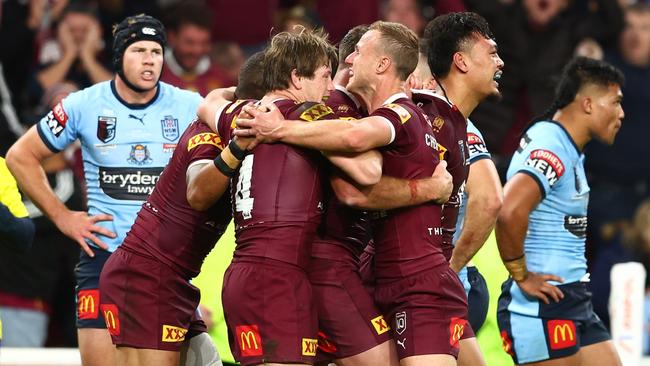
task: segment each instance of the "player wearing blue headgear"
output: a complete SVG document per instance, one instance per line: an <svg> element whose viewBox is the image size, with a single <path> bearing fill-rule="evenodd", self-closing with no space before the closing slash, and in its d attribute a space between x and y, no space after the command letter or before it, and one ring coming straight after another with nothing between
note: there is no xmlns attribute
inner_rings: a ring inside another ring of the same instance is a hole
<svg viewBox="0 0 650 366"><path fill-rule="evenodd" d="M165 43L164 26L156 19L146 15L137 15L125 19L114 28L113 59L116 74L113 80L100 83L70 95L57 105L35 126L30 129L7 153L7 164L24 191L57 226L62 232L77 242L83 249L76 271L77 287L77 325L83 365L114 365L114 351L104 317L105 312L99 309L100 297L98 286L99 275L107 258L122 242L144 200L148 197L173 151L181 134L194 118L201 97L196 93L184 91L159 81L163 60L163 50ZM43 159L63 149L77 139L81 141L88 198L88 212L70 211L54 194L46 179L40 163Z"/></svg>
<svg viewBox="0 0 650 366"><path fill-rule="evenodd" d="M585 145L594 138L611 145L620 127L624 113L621 105L623 76L619 70L604 62L580 57L571 61L564 69L556 91L555 101L546 114L524 131L519 148L513 157L507 174L508 180L504 189L504 203L497 220L496 233L501 256L512 277L503 284L498 309L498 321L504 347L517 364L552 365L621 365L620 361L606 328L593 310L590 294L585 287L589 277L586 271L585 244L589 190L583 165Z"/></svg>

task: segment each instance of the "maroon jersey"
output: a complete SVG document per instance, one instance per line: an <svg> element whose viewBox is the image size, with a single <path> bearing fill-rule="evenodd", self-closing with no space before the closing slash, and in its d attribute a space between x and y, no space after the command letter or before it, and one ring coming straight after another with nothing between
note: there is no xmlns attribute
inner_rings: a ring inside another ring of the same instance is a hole
<svg viewBox="0 0 650 366"><path fill-rule="evenodd" d="M318 236L314 243L312 251L313 256L322 258L352 262L356 265L360 254L371 238L370 222L367 212L349 207L338 200L335 194L328 188L326 192L326 209ZM336 90L332 91L325 103L335 114L337 119L359 119L363 117L359 103L354 96L341 86L336 86ZM332 170L329 174L342 174Z"/></svg>
<svg viewBox="0 0 650 366"><path fill-rule="evenodd" d="M243 160L237 173L233 178L233 185L231 190L233 214L236 226L236 241L235 259L245 258L268 258L296 265L305 269L309 261L311 247L323 210L323 175L324 163L321 154L317 151L277 143L259 145ZM323 118L332 118L333 114L327 106L317 103L298 103L291 100L284 99L273 102L286 119L311 121Z"/></svg>
<svg viewBox="0 0 650 366"><path fill-rule="evenodd" d="M348 91L344 87L337 85L324 102L329 107L330 107L335 114L337 119L360 119L364 117L359 101Z"/></svg>
<svg viewBox="0 0 650 366"><path fill-rule="evenodd" d="M412 99L428 117L432 124L433 131L439 146L440 158L447 161L447 170L452 175L453 187L449 200L443 205L442 216L443 238L443 252L448 261L451 257L453 246L453 237L456 230L457 219L462 200L465 185L469 171L469 150L467 144L467 124L466 120L457 108L432 92L425 90L413 91Z"/></svg>
<svg viewBox="0 0 650 366"><path fill-rule="evenodd" d="M373 224L373 234L376 248L375 265L376 276L379 281L401 278L435 267L446 262L442 252L441 206L430 202L419 205L375 213ZM380 149L383 157L383 174L404 179L417 179L430 177L439 162L437 145L430 122L418 107L403 93L398 93L389 98L383 106L370 115L384 117L389 121L394 133L392 142Z"/></svg>
<svg viewBox="0 0 650 366"><path fill-rule="evenodd" d="M152 256L176 270L188 279L198 275L203 261L225 230L231 219L230 198L226 193L209 209L203 212L192 209L186 199L186 171L191 164L204 159L210 163L224 147L225 141L202 121L196 119L183 133L169 163L163 172L150 197L146 200L124 242L122 248L147 256Z"/></svg>

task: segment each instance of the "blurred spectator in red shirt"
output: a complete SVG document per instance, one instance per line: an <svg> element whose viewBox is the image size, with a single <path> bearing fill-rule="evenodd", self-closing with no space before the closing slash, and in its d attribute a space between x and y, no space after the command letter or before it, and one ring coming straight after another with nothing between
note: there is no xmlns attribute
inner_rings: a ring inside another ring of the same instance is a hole
<svg viewBox="0 0 650 366"><path fill-rule="evenodd" d="M211 90L221 87L234 85L236 79L232 79L220 66L213 62L210 57L212 46L211 30L212 26L212 13L203 3L194 1L192 2L183 2L173 6L163 13L169 14L166 24L167 30L168 46L165 50L165 61L162 72L161 80L181 88L196 91L203 96L207 95Z"/></svg>

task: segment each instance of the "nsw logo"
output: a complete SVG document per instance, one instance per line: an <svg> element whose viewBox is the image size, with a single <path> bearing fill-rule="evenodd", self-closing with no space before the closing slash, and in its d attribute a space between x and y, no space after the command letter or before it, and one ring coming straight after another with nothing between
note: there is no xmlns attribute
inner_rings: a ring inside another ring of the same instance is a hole
<svg viewBox="0 0 650 366"><path fill-rule="evenodd" d="M161 120L162 133L162 137L170 141L175 141L179 136L179 132L178 119L176 119L170 115L166 115L163 120Z"/></svg>

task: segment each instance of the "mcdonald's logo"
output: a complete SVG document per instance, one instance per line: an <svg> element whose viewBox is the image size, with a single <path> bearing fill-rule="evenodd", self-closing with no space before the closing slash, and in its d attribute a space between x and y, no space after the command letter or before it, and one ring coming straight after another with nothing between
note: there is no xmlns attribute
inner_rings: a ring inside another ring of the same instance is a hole
<svg viewBox="0 0 650 366"><path fill-rule="evenodd" d="M502 346L505 352L514 357L514 353L512 341L506 331L501 331Z"/></svg>
<svg viewBox="0 0 650 366"><path fill-rule="evenodd" d="M82 290L78 291L77 297L77 301L78 319L97 319L99 314L100 294L98 289L92 289L88 290Z"/></svg>
<svg viewBox="0 0 650 366"><path fill-rule="evenodd" d="M235 334L236 334L242 356L263 356L263 351L262 342L258 327L257 325L245 325L241 326L236 326Z"/></svg>
<svg viewBox="0 0 650 366"><path fill-rule="evenodd" d="M382 315L379 316L371 320L371 322L374 328L378 335L380 335L390 330L390 328Z"/></svg>
<svg viewBox="0 0 650 366"><path fill-rule="evenodd" d="M465 327L467 322L467 320L460 318L456 317L452 317L450 323L449 327L450 335L450 345L454 347L459 347L459 342L464 332Z"/></svg>
<svg viewBox="0 0 650 366"><path fill-rule="evenodd" d="M119 336L120 332L119 314L117 306L114 304L101 304L100 306L106 325L106 327L112 336Z"/></svg>
<svg viewBox="0 0 650 366"><path fill-rule="evenodd" d="M318 340L316 339L302 338L302 355L305 356L315 356L316 354L318 344Z"/></svg>
<svg viewBox="0 0 650 366"><path fill-rule="evenodd" d="M575 325L573 321L569 320L551 320L547 322L547 326L550 348L554 350L562 349L576 346L577 342Z"/></svg>

